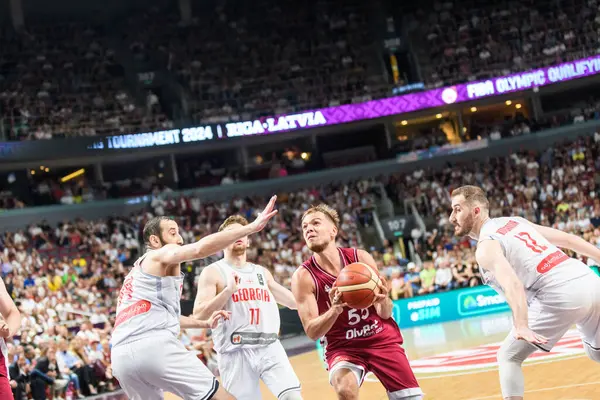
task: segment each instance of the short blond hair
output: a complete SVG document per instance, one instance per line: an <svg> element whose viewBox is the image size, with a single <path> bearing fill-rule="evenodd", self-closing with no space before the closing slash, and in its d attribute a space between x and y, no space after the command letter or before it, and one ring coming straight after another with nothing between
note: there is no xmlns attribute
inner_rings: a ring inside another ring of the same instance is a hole
<svg viewBox="0 0 600 400"><path fill-rule="evenodd" d="M454 197L462 195L465 199L466 203L470 206L474 204L480 205L489 210L489 201L483 189L479 187L471 185L466 185L456 189L452 191L451 197Z"/></svg>
<svg viewBox="0 0 600 400"><path fill-rule="evenodd" d="M239 224L243 226L245 226L249 224L248 220L242 216L238 215L232 215L227 218L220 226L218 230L219 232L223 230L229 226L235 224Z"/></svg>
<svg viewBox="0 0 600 400"><path fill-rule="evenodd" d="M316 206L312 206L303 213L302 220L308 215L319 212L323 214L334 223L335 227L339 229L340 219L337 211L331 207L323 203Z"/></svg>

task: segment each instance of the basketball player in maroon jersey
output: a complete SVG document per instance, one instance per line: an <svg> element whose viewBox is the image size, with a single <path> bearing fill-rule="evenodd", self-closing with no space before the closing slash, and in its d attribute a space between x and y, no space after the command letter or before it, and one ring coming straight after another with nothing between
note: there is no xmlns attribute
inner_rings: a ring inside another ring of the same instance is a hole
<svg viewBox="0 0 600 400"><path fill-rule="evenodd" d="M12 360L8 360L8 349L6 343L6 339L13 337L18 331L21 325L21 315L13 300L7 290L4 283L0 278L0 399L5 400L13 399L13 396L10 382L9 367Z"/></svg>
<svg viewBox="0 0 600 400"><path fill-rule="evenodd" d="M325 358L328 368L330 382L340 400L356 400L362 383L367 372L373 372L388 392L388 398L394 400L421 400L423 393L411 369L402 345L403 339L398 326L392 318L392 303L385 284L381 284L374 304L367 309L351 309L341 302L341 295L334 286L338 273L347 265L357 262L365 263L377 271L376 263L370 254L363 250L350 248L337 248L336 241L339 225L338 213L324 203L306 210L302 219L303 236L308 247L315 254L294 273L292 280L292 291L296 299L299 314L307 336L314 340L322 339Z"/></svg>

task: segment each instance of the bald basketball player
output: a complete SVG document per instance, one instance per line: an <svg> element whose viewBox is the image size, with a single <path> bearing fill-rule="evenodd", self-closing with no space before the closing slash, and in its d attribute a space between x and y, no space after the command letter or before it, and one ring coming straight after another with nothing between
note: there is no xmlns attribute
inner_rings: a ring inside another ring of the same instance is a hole
<svg viewBox="0 0 600 400"><path fill-rule="evenodd" d="M113 373L131 400L163 400L163 391L167 391L187 400L236 400L233 396L223 389L204 364L178 340L180 328L215 328L221 320L229 318L226 311L216 311L205 321L180 315L180 299L183 286L183 275L180 268L180 263L210 256L242 238L262 230L276 213L275 206L276 196L273 196L267 206L252 223L209 235L192 244L184 245L176 222L166 217L152 218L144 227L144 241L148 251L135 262L134 267L126 278L118 298L117 315L111 342L112 346L111 354Z"/></svg>
<svg viewBox="0 0 600 400"><path fill-rule="evenodd" d="M521 365L527 357L537 350L549 352L560 338L576 323L582 337L585 351L590 359L600 363L600 278L581 261L568 257L559 247L568 249L596 260L600 260L600 249L577 236L554 229L534 224L520 217L489 218L489 202L483 190L475 186L464 186L452 191L452 209L450 220L457 236L468 236L477 241L476 260L482 270L485 282L505 297L512 311L514 327L499 350L498 359L500 380L503 398L509 400L522 400L524 395L524 378Z"/></svg>

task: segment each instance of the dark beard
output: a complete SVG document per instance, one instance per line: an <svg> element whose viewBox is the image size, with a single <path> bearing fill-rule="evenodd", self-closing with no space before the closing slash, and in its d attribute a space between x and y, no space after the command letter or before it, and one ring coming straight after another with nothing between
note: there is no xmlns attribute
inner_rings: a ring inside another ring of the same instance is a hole
<svg viewBox="0 0 600 400"><path fill-rule="evenodd" d="M472 231L474 223L474 219L473 216L469 216L469 217L460 227L460 231L455 235L460 236L466 236Z"/></svg>

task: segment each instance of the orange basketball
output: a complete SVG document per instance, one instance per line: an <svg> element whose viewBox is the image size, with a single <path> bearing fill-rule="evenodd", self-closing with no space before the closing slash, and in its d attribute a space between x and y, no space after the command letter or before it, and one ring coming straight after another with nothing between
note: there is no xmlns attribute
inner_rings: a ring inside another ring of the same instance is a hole
<svg viewBox="0 0 600 400"><path fill-rule="evenodd" d="M378 284L380 280L378 273L372 268L366 264L358 262L348 265L340 271L335 284L341 294L343 302L347 303L349 307L357 309L364 309L370 307L374 302Z"/></svg>

